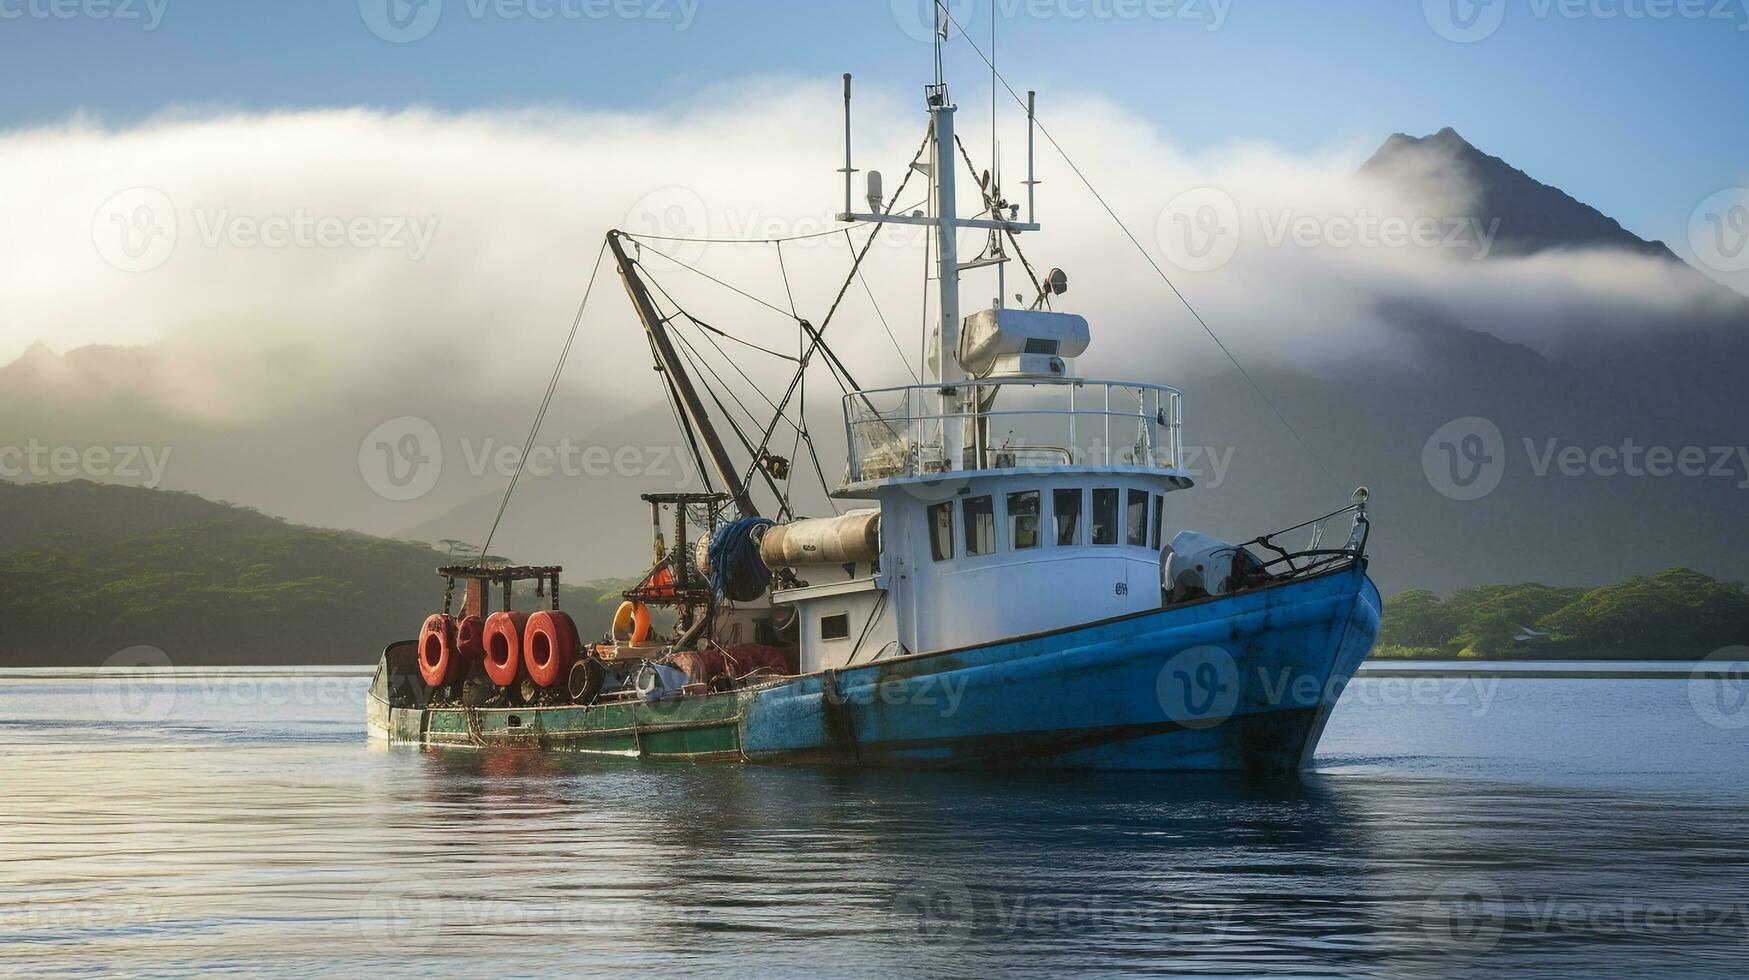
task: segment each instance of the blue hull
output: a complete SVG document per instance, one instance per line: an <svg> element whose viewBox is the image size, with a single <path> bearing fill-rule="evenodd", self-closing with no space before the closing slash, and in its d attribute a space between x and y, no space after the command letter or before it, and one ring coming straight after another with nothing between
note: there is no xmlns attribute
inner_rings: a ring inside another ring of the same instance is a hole
<svg viewBox="0 0 1749 980"><path fill-rule="evenodd" d="M818 762L901 767L1292 771L1309 765L1320 734L1347 681L1370 652L1379 627L1380 598L1361 561L1345 569L1244 594L1195 602L1084 626L968 648L915 655L832 671L749 693L739 723L741 754L752 762Z"/></svg>

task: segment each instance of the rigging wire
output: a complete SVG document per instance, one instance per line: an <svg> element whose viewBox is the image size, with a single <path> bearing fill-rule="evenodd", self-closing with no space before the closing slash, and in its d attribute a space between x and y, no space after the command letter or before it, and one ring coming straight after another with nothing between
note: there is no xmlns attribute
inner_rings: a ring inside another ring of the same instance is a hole
<svg viewBox="0 0 1749 980"><path fill-rule="evenodd" d="M776 256L790 308L790 315L794 318L799 319L792 288L783 257L781 241L775 245Z"/></svg>
<svg viewBox="0 0 1749 980"><path fill-rule="evenodd" d="M896 338L880 306L859 267L852 270L861 282L875 312L897 355L915 382L921 383L921 378L918 372L912 368L910 362ZM854 243L847 228L844 232L847 246L854 251Z"/></svg>
<svg viewBox="0 0 1749 980"><path fill-rule="evenodd" d="M771 245L834 235L853 227L855 223L845 223L834 227L820 231L773 238L710 238L654 235L639 233L635 235L626 232L626 237L652 241L668 241L705 244L734 244Z"/></svg>
<svg viewBox="0 0 1749 980"><path fill-rule="evenodd" d="M819 459L817 447L807 424L805 405L799 410L800 423L791 420L786 413L787 407L803 386L807 369L816 351L823 353L828 370L841 391L847 395L860 388L848 369L823 339L823 331L836 315L853 281L861 281L876 309L877 313L897 349L897 345L861 269L878 233L874 228L855 256L850 273L841 285L819 328L814 327L794 308L794 298L780 246L778 258L791 308L788 313L777 306L648 244L646 240L716 241L726 243L778 245L778 239L744 240L714 240L682 239L671 236L625 235L641 248L645 248L684 269L709 280L781 315L793 319L808 335L799 357L794 359L797 369L780 401L774 406L775 412L763 430L758 447L751 446L736 426L737 433L752 457L746 479L750 481L754 470L759 469L785 508L789 506L787 498L777 491L768 472L761 464L780 419L797 430L798 444L805 442L809 449L810 457L828 501L836 512L837 506L831 503L831 489ZM689 322L768 354L789 359L784 355L764 349L714 328L686 312L652 279L658 290ZM927 135L920 144L904 177L888 202L885 210L890 213L907 186L929 142ZM826 232L795 236L780 241L819 237L825 234L848 234L848 226ZM770 400L761 388L735 366L737 370L770 405ZM691 356L702 358L702 353L683 339ZM735 362L713 341L709 341L732 366ZM918 377L900 350L900 360L914 377ZM706 367L721 385L723 379L706 363ZM731 389L730 394L740 405L740 401ZM743 403L742 411L752 418ZM713 390L712 397L722 404ZM721 408L727 416L727 406Z"/></svg>
<svg viewBox="0 0 1749 980"><path fill-rule="evenodd" d="M831 501L831 489L819 460L818 448L807 425L805 413L800 413L800 424L792 420L764 394L764 390L706 333L704 338L732 369L774 410L773 425L780 418L796 431L796 448L792 449L791 459L798 457L800 445L805 444L829 506L837 513L836 504ZM764 449L755 449L737 421L713 388L706 389L754 461L743 481L750 482L756 469L779 502L783 512L793 516L794 510L788 494L779 490L771 473L758 465ZM689 365L708 373L729 396L754 429L759 426L756 416L699 349L677 329L673 335L683 346ZM696 326L707 326L678 304L656 280L648 279L650 283L675 310L675 315L662 321L672 327L679 326L676 317L683 317ZM774 356L793 361L798 359L772 352Z"/></svg>
<svg viewBox="0 0 1749 980"><path fill-rule="evenodd" d="M668 260L685 269L694 273L761 305L786 318L794 318L793 314L759 297L753 295L717 277L705 272L639 240L638 236L627 234L623 236L639 243L640 246Z"/></svg>
<svg viewBox="0 0 1749 980"><path fill-rule="evenodd" d="M993 179L988 187L983 187L979 174L963 141L956 134L956 144L973 180L979 182L983 190L986 210L998 221L1002 220L995 195L997 185ZM1044 293L1042 285L1029 261L1025 256L1016 233L1010 228L1002 229L1035 288L1035 295Z"/></svg>
<svg viewBox="0 0 1749 980"><path fill-rule="evenodd" d="M688 443L688 447L706 492L715 493L715 488L711 475L711 468L706 462L693 427L685 420L680 410L680 393L671 376L659 367L655 370L662 375L664 385L669 393L668 406L671 415L676 423L677 429L682 432ZM660 359L653 338L648 338L653 360L660 365Z"/></svg>
<svg viewBox="0 0 1749 980"><path fill-rule="evenodd" d="M701 335L756 394L794 428L797 424L789 420L763 390L710 335L715 334L784 361L799 363L798 358L768 349L744 340L711 325L700 319L685 308L654 278L645 272L645 279L675 311L675 315L665 318L663 322L671 327L679 325L674 317L684 317L686 321L706 332ZM730 393L749 421L757 425L757 418L731 389ZM707 362L704 366L718 382L727 388L727 383ZM702 359L702 354L677 332L677 336Z"/></svg>
<svg viewBox="0 0 1749 980"><path fill-rule="evenodd" d="M675 311L675 315L665 318L664 323L672 327L677 325L676 317L683 317L694 325L703 326L702 322L698 320L684 308L654 279L646 276L646 280ZM760 397L776 411L777 406L766 396L756 381L749 376L707 333L704 338ZM736 394L730 393L750 421L756 422L756 418ZM705 366L716 380L726 388L727 384L715 370L707 364ZM794 361L791 357L773 352L767 352L787 361ZM676 332L675 336L691 347L690 341L686 341L683 335ZM695 347L693 352L698 353Z"/></svg>
<svg viewBox="0 0 1749 980"><path fill-rule="evenodd" d="M516 466L480 552L481 559L490 553L490 546L518 482L542 423L552 401L567 358L577 334L608 245L604 238L583 296L545 392L527 436Z"/></svg>
<svg viewBox="0 0 1749 980"><path fill-rule="evenodd" d="M802 366L794 377L780 402L780 408L787 405L798 385L800 373L811 359L812 351L817 347L824 347L823 337L805 320L798 320L800 324L811 333L814 342L802 359ZM888 205L888 212L904 191L916 169L915 165L922 157L928 145L927 135L917 149L904 177L890 199ZM824 330L831 322L850 286L851 278L847 276L823 321L820 331ZM872 230L853 263L853 272L859 267L872 247L879 228ZM768 444L776 424L775 418L767 427L761 442L762 449ZM827 355L829 368L835 357L829 348L824 348ZM845 387L840 380L840 388Z"/></svg>
<svg viewBox="0 0 1749 980"><path fill-rule="evenodd" d="M1341 484L1275 403L1242 365L1141 243L1117 215L1110 205L1034 113L1033 120L1041 133L1136 249L1251 388L1270 410L1315 465L1332 484L1340 488ZM1018 105L1025 105L1019 94L966 32L944 3L937 0L937 6L945 17L959 28L967 43L989 67Z"/></svg>
<svg viewBox="0 0 1749 980"><path fill-rule="evenodd" d="M692 323L705 330L729 340L765 354L793 363L799 363L796 357L771 350L738 337L708 323L688 312L682 310L683 315Z"/></svg>
<svg viewBox="0 0 1749 980"><path fill-rule="evenodd" d="M706 392L717 406L731 430L747 451L753 453L753 448L745 433L714 388L706 386ZM714 370L700 358L683 335L677 332L673 335L681 341L680 355L695 369L701 367L715 375ZM786 494L779 490L770 475L762 471L766 484L780 504L780 516L787 514L793 516ZM743 406L742 410L752 421L753 417ZM739 401L731 390L730 397Z"/></svg>
<svg viewBox="0 0 1749 980"><path fill-rule="evenodd" d="M733 419L729 420L736 433L737 437L741 439L751 458L748 471L742 482L750 480L756 470L761 474L784 510L790 512L791 506L787 496L777 489L775 483L767 470L760 465L762 457L769 451L769 443L779 418L797 430L797 440L798 446L805 436L815 468L830 504L830 488L824 475L823 468L819 463L817 449L810 434L806 432L805 406L801 412L802 422L799 426L788 418L785 412L791 394L796 391L799 379L804 377L813 349L824 349L827 356L827 363L836 383L847 395L851 388L857 387L854 380L829 348L824 347L824 343L818 332L809 326L806 320L799 317L793 310L793 293L791 298L793 311L787 314L780 308L674 257L669 255L654 247L640 242L640 247L647 248L680 266L758 303L782 315L791 317L809 333L812 343L797 360L798 366L796 374L782 404L773 405L774 415L770 423L765 427L758 447L752 446ZM828 322L836 310L849 286L850 281L848 277L827 316ZM772 404L762 389L736 365L736 369L760 395L767 403ZM873 233L865 244L862 254L858 256L852 270L853 276L873 241ZM650 280L677 310L681 310L678 303L652 278ZM750 422L754 420L751 412L747 410L734 393L730 391L731 396L748 416ZM706 368L723 385L722 379L707 364ZM786 270L784 270L786 292L790 289ZM685 314L687 319L695 323L702 323L689 314ZM906 180L901 182L900 189L901 193L909 178L908 173ZM733 360L724 354L725 359L733 366ZM721 404L713 390L712 397ZM792 449L792 458L797 454L797 450ZM780 248L779 253L780 269L782 265ZM766 351L776 356L783 357L775 352ZM843 373L843 379L839 378L839 373ZM831 504L835 512L837 505ZM722 410L727 413L727 407ZM692 347L688 341L687 346Z"/></svg>

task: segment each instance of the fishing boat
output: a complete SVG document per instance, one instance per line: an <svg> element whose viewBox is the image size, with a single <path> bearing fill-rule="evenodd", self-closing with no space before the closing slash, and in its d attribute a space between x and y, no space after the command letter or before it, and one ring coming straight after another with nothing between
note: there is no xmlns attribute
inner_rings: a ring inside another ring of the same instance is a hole
<svg viewBox="0 0 1749 980"><path fill-rule="evenodd" d="M1026 219L990 173L971 169L941 70L941 25L935 81L924 88L927 136L893 195L869 172L866 211L853 207L850 76L844 76L844 228L905 224L925 228L936 295L926 376L910 386L862 388L825 340L831 313L817 326L796 315L803 350L792 383L763 429L732 425L740 454L731 454L722 426L729 408L674 333L684 321L729 338L653 287L648 259L664 242L615 230L603 244L625 287L680 427L708 485L696 492L643 495L654 525L654 562L625 594L610 635L586 639L560 604L561 568L474 561L442 567L443 604L416 637L385 649L368 694L368 730L391 743L457 747L509 746L705 762L964 768L1295 771L1308 765L1333 707L1377 636L1381 598L1367 575L1367 492L1315 520L1236 544L1176 526L1173 501L1195 483L1183 464L1182 394L1162 383L1077 377L1072 365L1093 341L1088 320L1063 308L1067 275L1036 272L1019 247L1033 222L1035 97L1027 93ZM816 455L810 467L774 452L773 433L786 423L807 438L796 393L809 368L824 365L840 383L846 458L829 516L798 515L789 486L810 468L828 482ZM994 275L993 305L962 313L962 277ZM913 175L928 183L927 208L896 208ZM1006 305L1006 267L1019 262L1032 289ZM974 217L959 207L962 167L976 186ZM986 237L983 253L962 261L961 234ZM843 286L857 277L866 242Z"/></svg>

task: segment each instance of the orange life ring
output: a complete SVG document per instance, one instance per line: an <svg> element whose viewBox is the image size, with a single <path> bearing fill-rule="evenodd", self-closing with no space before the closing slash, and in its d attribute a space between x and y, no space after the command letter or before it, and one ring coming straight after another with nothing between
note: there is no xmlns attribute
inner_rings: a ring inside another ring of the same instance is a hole
<svg viewBox="0 0 1749 980"><path fill-rule="evenodd" d="M564 679L579 650L579 643L575 624L566 612L558 610L540 610L531 614L526 623L523 646L524 662L530 677L542 688L551 687Z"/></svg>
<svg viewBox="0 0 1749 980"><path fill-rule="evenodd" d="M613 634L616 640L625 640L633 644L644 643L650 636L652 625L650 612L644 603L627 600L621 603L615 614L613 624Z"/></svg>
<svg viewBox="0 0 1749 980"><path fill-rule="evenodd" d="M490 614L484 628L484 669L493 683L505 687L513 685L518 681L522 668L522 654L524 627L528 618L526 613L513 611L501 611Z"/></svg>
<svg viewBox="0 0 1749 980"><path fill-rule="evenodd" d="M443 686L449 682L457 671L459 660L456 649L455 625L452 617L445 614L433 614L424 621L419 638L419 671L427 686L434 688Z"/></svg>

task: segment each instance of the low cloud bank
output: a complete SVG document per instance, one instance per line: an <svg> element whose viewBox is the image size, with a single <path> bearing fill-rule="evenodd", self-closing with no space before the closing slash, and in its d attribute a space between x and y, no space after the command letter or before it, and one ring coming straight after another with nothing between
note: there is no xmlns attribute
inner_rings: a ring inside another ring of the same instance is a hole
<svg viewBox="0 0 1749 980"><path fill-rule="evenodd" d="M530 111L447 115L416 109L175 116L116 130L76 119L62 126L0 134L0 178L12 211L0 261L12 273L0 297L0 362L40 339L61 351L86 344L162 344L176 355L153 360L165 377L113 381L151 385L171 408L219 425L390 390L417 415L430 400L521 406L536 400L609 227L655 235L778 238L829 229L842 196L837 88L762 81L702 94L692 104L645 114ZM1046 121L1139 241L1242 358L1413 357L1377 318L1380 300L1413 299L1545 352L1709 308L1719 295L1673 264L1613 251L1499 255L1496 227L1470 213L1470 189L1432 181L1386 185L1355 173L1371 147L1346 145L1298 156L1258 141L1189 155L1122 110L1094 98L1066 98ZM1062 306L1089 314L1096 334L1083 371L1155 374L1151 362L1195 369L1215 348L1067 168L1041 141L1039 204L1046 231L1022 241L1038 272L1062 264L1072 281ZM884 232L864 271L886 325L859 286L848 294L831 334L865 384L902 382L921 359L923 236L899 227ZM821 319L847 269L845 237L827 235L774 247L652 243L783 310ZM602 268L566 387L568 396L631 410L658 397L642 372L648 355L612 268ZM778 350L794 349L788 318L647 253L643 256L676 303L708 321ZM884 170L889 195L897 189L925 126L917 106L866 96L858 100L857 166ZM1020 119L1001 135L1007 196L1019 201ZM776 383L788 365L752 354L739 358L758 384ZM995 294L991 273L966 275L968 309ZM1023 270L1011 267L1005 291L1031 294ZM921 178L906 189L901 208L923 205ZM961 255L977 254L982 236L965 235Z"/></svg>

